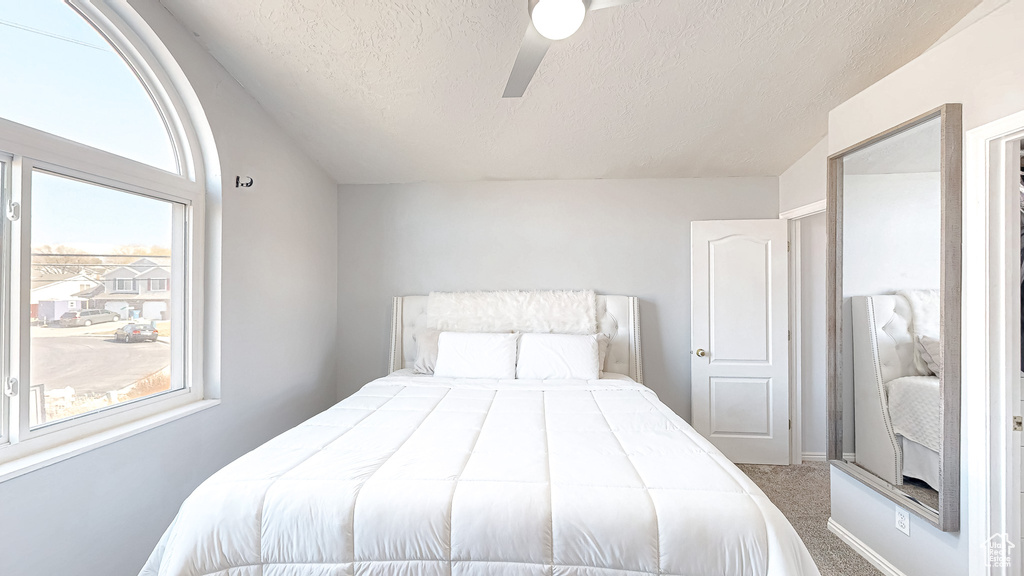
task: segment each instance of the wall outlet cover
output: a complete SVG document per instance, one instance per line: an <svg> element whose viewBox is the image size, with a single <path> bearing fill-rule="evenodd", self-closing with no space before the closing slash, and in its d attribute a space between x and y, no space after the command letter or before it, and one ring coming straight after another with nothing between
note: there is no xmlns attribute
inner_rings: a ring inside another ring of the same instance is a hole
<svg viewBox="0 0 1024 576"><path fill-rule="evenodd" d="M895 510L895 527L907 536L910 536L910 515L908 511L896 505Z"/></svg>

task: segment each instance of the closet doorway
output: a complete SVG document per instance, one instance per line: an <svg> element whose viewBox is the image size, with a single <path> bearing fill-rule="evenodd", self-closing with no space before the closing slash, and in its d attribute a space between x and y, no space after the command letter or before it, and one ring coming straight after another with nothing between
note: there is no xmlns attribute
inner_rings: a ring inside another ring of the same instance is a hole
<svg viewBox="0 0 1024 576"><path fill-rule="evenodd" d="M1022 435L1018 419L1021 415L1021 379L1024 354L1021 314L1022 249L1021 142L1024 138L1024 111L967 131L964 148L963 261L962 338L963 400L963 449L967 461L962 476L962 494L970 511L966 528L972 543L969 552L971 573L999 576L1020 576L1023 543L1021 526L1022 510Z"/></svg>

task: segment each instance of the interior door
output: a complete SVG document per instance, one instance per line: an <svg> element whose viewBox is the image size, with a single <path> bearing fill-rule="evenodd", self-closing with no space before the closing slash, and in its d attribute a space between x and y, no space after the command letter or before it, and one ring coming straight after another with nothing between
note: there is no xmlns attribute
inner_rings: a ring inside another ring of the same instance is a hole
<svg viewBox="0 0 1024 576"><path fill-rule="evenodd" d="M735 463L789 464L788 290L787 225L783 220L693 221L691 228L691 373L693 426Z"/></svg>

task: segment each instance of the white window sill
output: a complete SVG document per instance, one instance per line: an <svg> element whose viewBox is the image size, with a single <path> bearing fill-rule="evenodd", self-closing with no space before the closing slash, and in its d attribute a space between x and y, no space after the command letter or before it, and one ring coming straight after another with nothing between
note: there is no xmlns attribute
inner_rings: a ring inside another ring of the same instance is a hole
<svg viewBox="0 0 1024 576"><path fill-rule="evenodd" d="M55 447L0 464L0 483L19 476L135 435L162 425L219 405L220 399L209 399L194 402L101 432Z"/></svg>

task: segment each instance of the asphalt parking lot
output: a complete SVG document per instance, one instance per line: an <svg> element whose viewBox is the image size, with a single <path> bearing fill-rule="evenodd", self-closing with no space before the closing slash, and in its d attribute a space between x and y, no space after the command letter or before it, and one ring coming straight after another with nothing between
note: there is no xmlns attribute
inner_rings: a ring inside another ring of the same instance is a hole
<svg viewBox="0 0 1024 576"><path fill-rule="evenodd" d="M31 353L32 367L31 378L33 385L42 385L45 391L72 387L77 395L108 392L121 389L151 374L164 368L170 364L170 345L165 342L140 342L128 344L115 341L112 332L124 322L93 326L91 333L78 328L33 328Z"/></svg>

